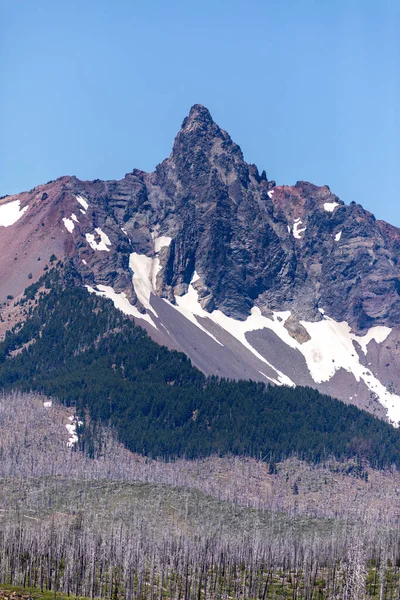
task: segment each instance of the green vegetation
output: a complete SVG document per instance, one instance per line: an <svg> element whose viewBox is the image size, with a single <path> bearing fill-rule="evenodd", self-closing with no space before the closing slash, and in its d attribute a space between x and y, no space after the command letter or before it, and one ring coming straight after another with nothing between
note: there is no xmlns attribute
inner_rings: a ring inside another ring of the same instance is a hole
<svg viewBox="0 0 400 600"><path fill-rule="evenodd" d="M0 583L0 600L4 598L9 598L17 600L61 600L67 597L67 594L60 592L55 592L48 590L32 587L26 587L15 585L16 586ZM77 598L75 595L70 595L71 600ZM79 596L79 600L85 600L83 597Z"/></svg>
<svg viewBox="0 0 400 600"><path fill-rule="evenodd" d="M82 287L66 285L54 268L35 287L36 292L42 285L51 292L41 297L25 323L14 328L0 346L0 386L6 389L37 390L58 398L67 405L75 404L82 414L88 410L93 422L99 421L113 426L124 444L133 451L164 458L183 456L190 458L229 453L279 459L294 453L309 460L318 461L330 454L343 458L356 456L378 466L394 464L400 466L400 435L398 430L364 412L323 395L310 388L267 387L263 384L247 381L237 382L206 377L193 367L185 355L159 346L114 307L110 301L91 295ZM82 442L89 450L94 432L87 427L82 433ZM12 358L11 353L18 349L23 350ZM32 298L32 291L28 288L27 297Z"/></svg>

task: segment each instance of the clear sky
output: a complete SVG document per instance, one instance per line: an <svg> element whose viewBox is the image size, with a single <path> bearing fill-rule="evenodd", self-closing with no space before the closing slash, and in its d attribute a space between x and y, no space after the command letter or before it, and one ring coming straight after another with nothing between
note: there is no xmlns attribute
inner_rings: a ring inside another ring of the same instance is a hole
<svg viewBox="0 0 400 600"><path fill-rule="evenodd" d="M0 195L16 193L68 173L83 179L118 179L135 167L150 171L170 153L174 136L193 103L206 104L218 124L229 132L242 149L247 161L255 163L278 183L292 184L301 179L327 185L346 202L354 200L380 217L400 226L400 202L398 186L400 155L400 0L78 0L0 0Z"/></svg>

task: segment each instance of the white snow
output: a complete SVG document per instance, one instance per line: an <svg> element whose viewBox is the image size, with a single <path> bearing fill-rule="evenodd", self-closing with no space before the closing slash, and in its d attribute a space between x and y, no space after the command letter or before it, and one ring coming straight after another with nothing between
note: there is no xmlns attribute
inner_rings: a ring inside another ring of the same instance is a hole
<svg viewBox="0 0 400 600"><path fill-rule="evenodd" d="M210 319L234 337L251 352L270 367L277 373L277 379L279 383L294 386L294 383L285 375L268 362L265 358L254 349L248 341L245 334L250 331L264 328L263 319L267 320L255 306L252 310L251 314L246 321L237 321L227 316L217 309L211 313L206 312L201 306L196 291L191 282L187 293L182 296L175 296L177 307L184 316L193 322L199 327L204 330L195 317L197 316ZM192 280L192 282L198 278L196 271ZM207 333L217 341L217 339L206 330Z"/></svg>
<svg viewBox="0 0 400 600"><path fill-rule="evenodd" d="M287 229L289 234L291 233L291 229L289 225L287 225Z"/></svg>
<svg viewBox="0 0 400 600"><path fill-rule="evenodd" d="M78 420L78 418L74 415L67 418L71 421L71 423L67 423L65 426L70 436L67 443L67 446L71 448L73 447L76 442L77 444L78 438L78 434L77 436L76 430L77 426L79 426L83 424L83 422Z"/></svg>
<svg viewBox="0 0 400 600"><path fill-rule="evenodd" d="M52 401L46 401L44 402L43 403L43 407L46 408L51 408L52 406Z"/></svg>
<svg viewBox="0 0 400 600"><path fill-rule="evenodd" d="M81 206L82 206L85 211L88 209L89 205L88 201L82 196L77 194L76 199Z"/></svg>
<svg viewBox="0 0 400 600"><path fill-rule="evenodd" d="M80 223L79 222L75 214L74 213L71 215L71 219L76 223Z"/></svg>
<svg viewBox="0 0 400 600"><path fill-rule="evenodd" d="M121 227L121 231L127 236L128 236L128 234L125 228Z"/></svg>
<svg viewBox="0 0 400 600"><path fill-rule="evenodd" d="M62 218L63 222L67 230L71 233L73 232L75 226L73 220L68 218Z"/></svg>
<svg viewBox="0 0 400 600"><path fill-rule="evenodd" d="M336 240L334 241L339 241L341 239L342 231L341 231L336 234L334 239Z"/></svg>
<svg viewBox="0 0 400 600"><path fill-rule="evenodd" d="M223 346L221 342L203 326L199 322L196 318L196 315L206 317L210 314L203 310L198 301L198 295L192 284L199 279L199 275L195 272L193 276L187 293L183 296L175 296L176 305L169 304L172 306L186 318L220 345Z"/></svg>
<svg viewBox="0 0 400 600"><path fill-rule="evenodd" d="M158 255L152 258L145 255L134 252L130 255L129 265L133 273L132 280L136 294L139 300L145 308L153 313L157 317L158 315L150 303L150 299L151 293L156 294L156 289L157 275L162 269ZM163 236L155 237L154 231L153 236L155 252L157 255L163 247L168 247L171 242L171 238L167 236Z"/></svg>
<svg viewBox="0 0 400 600"><path fill-rule="evenodd" d="M368 331L365 335L361 337L356 336L355 335L353 339L359 343L365 355L367 354L367 346L371 340L375 340L379 344L384 342L387 338L391 332L391 330L389 327L381 326L375 326Z"/></svg>
<svg viewBox="0 0 400 600"><path fill-rule="evenodd" d="M158 253L163 247L167 247L171 244L172 238L167 236L160 236L154 239L154 243L155 253Z"/></svg>
<svg viewBox="0 0 400 600"><path fill-rule="evenodd" d="M86 213L86 211L82 209L79 209L82 214L85 215Z"/></svg>
<svg viewBox="0 0 400 600"><path fill-rule="evenodd" d="M276 385L281 385L279 381L275 380L275 379L268 376L263 372L261 371L257 371L267 379Z"/></svg>
<svg viewBox="0 0 400 600"><path fill-rule="evenodd" d="M100 228L96 228L95 230L102 240L98 244L95 240L95 235L87 233L85 236L89 244L93 250L104 251L110 252L109 246L111 246L111 242L109 238Z"/></svg>
<svg viewBox="0 0 400 600"><path fill-rule="evenodd" d="M156 279L158 273L161 267L160 266L158 257L154 258L150 258L143 254L134 253L130 255L129 265L133 273L132 280L136 294L142 305L156 316L158 316L154 309L150 303L150 294L155 291Z"/></svg>
<svg viewBox="0 0 400 600"><path fill-rule="evenodd" d="M290 313L275 312L273 321L262 316L264 326L272 330L289 346L300 351L304 357L311 375L315 383L319 383L330 380L338 370L342 368L348 372L352 373L357 381L363 380L367 387L378 396L379 400L388 410L388 417L395 425L400 419L400 396L390 393L372 372L360 363L359 357L353 342L358 342L364 353L367 353L367 345L373 338L377 343L381 343L390 335L391 329L386 327L375 327L371 329L363 336L353 334L347 322L337 322L326 316L319 322L312 322L300 321L312 339L302 344L290 336L284 325Z"/></svg>
<svg viewBox="0 0 400 600"><path fill-rule="evenodd" d="M146 310L150 312L156 317L158 317L157 313L150 303L151 294L155 293L157 275L162 268L158 257L151 258L145 255L134 252L130 255L129 266L133 273L132 278L132 282L138 299ZM116 307L126 314L146 321L157 329L156 325L151 317L148 313L141 313L136 307L132 306L124 293L118 294L110 286L96 285L97 289L87 286L89 292L111 299ZM93 249L98 250L110 250L107 246L112 244L109 239L99 227L96 230L103 240L97 244L94 240L94 235L90 234L86 234L86 238ZM155 240L155 248L157 253L163 247L169 245L171 239L166 236L161 236ZM127 231L121 228L124 233Z"/></svg>
<svg viewBox="0 0 400 600"><path fill-rule="evenodd" d="M85 259L82 259L82 263L85 265L87 265L87 263Z"/></svg>
<svg viewBox="0 0 400 600"><path fill-rule="evenodd" d="M302 222L299 217L298 219L295 220L293 226L293 236L297 239L302 239L302 237L300 234L304 233L304 232L306 229L306 227L302 228L300 228Z"/></svg>
<svg viewBox="0 0 400 600"><path fill-rule="evenodd" d="M325 310L322 308L318 308L318 310L323 316L325 314Z"/></svg>
<svg viewBox="0 0 400 600"><path fill-rule="evenodd" d="M17 222L29 208L29 204L22 209L20 209L20 200L16 200L7 203L0 206L0 226L7 227Z"/></svg>
<svg viewBox="0 0 400 600"><path fill-rule="evenodd" d="M272 196L274 192L274 190L271 190L267 192L267 193L270 199L271 197L272 199Z"/></svg>
<svg viewBox="0 0 400 600"><path fill-rule="evenodd" d="M262 361L270 366L277 374L276 380L278 384L294 385L293 381L265 359L247 340L246 333L266 328L272 330L283 342L303 355L310 373L315 383L319 383L330 380L338 370L343 369L353 375L357 381L362 380L371 392L375 393L381 403L388 409L388 418L396 425L400 420L400 396L390 393L369 368L362 365L354 342L358 343L365 355L367 354L369 341L374 340L379 344L385 341L391 332L391 328L379 326L372 328L363 336L358 336L352 332L347 322L337 322L325 315L323 309L319 310L323 316L322 320L317 322L299 321L311 338L302 344L291 337L284 324L290 316L290 311L274 312L272 319L263 316L258 307L253 307L250 316L244 321L237 321L227 316L218 310L208 314L200 305L196 291L191 283L185 296L175 296L178 310L199 327L196 317L203 317L211 320L233 336L245 347ZM268 380L273 379L261 372ZM193 280L198 277L196 272Z"/></svg>
<svg viewBox="0 0 400 600"><path fill-rule="evenodd" d="M333 212L336 207L339 206L339 203L335 202L330 202L332 203L326 202L328 203L324 203L324 210L328 212Z"/></svg>
<svg viewBox="0 0 400 600"><path fill-rule="evenodd" d="M90 286L84 286L88 289L89 293L93 293L99 296L108 298L112 300L116 308L120 310L125 314L147 321L151 325L157 328L151 317L146 313L144 314L140 313L138 309L132 305L130 303L125 293L118 293L110 286L101 285L97 285L97 290Z"/></svg>

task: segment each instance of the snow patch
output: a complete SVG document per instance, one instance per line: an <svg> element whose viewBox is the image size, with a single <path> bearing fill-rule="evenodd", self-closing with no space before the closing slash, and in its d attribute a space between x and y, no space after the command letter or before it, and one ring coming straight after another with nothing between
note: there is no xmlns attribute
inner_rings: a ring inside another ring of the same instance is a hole
<svg viewBox="0 0 400 600"><path fill-rule="evenodd" d="M379 344L384 342L387 338L391 332L391 328L384 326L376 326L372 328L362 337L354 336L353 339L359 343L365 355L367 354L367 347L370 341L375 340Z"/></svg>
<svg viewBox="0 0 400 600"><path fill-rule="evenodd" d="M75 214L74 213L71 215L71 219L76 223L80 223L79 222Z"/></svg>
<svg viewBox="0 0 400 600"><path fill-rule="evenodd" d="M277 369L252 347L246 337L246 333L252 331L265 328L264 321L266 318L261 316L261 312L257 307L253 307L251 314L246 321L237 321L227 316L217 309L211 313L206 312L201 306L197 293L192 284L193 280L198 277L196 271L186 294L182 296L175 296L177 308L184 316L193 322L199 327L204 329L197 321L196 316L210 319L235 338L259 359L273 369L277 374L276 378L279 384L283 384L292 386L296 385L288 377ZM207 333L217 341L217 339L206 330Z"/></svg>
<svg viewBox="0 0 400 600"><path fill-rule="evenodd" d="M268 380L275 384L276 385L280 385L280 383L276 380L275 379L268 376L263 372L261 371L257 371Z"/></svg>
<svg viewBox="0 0 400 600"><path fill-rule="evenodd" d="M302 239L302 238L301 234L305 232L306 228L307 227L301 228L300 229L300 224L301 226L302 222L299 218L295 220L293 226L293 236L297 239Z"/></svg>
<svg viewBox="0 0 400 600"><path fill-rule="evenodd" d="M137 297L143 306L150 311L157 317L158 316L154 309L150 303L150 297L152 292L155 293L156 281L157 275L161 268L158 257L154 258L150 258L143 254L131 253L129 261L129 265L133 273L132 280Z"/></svg>
<svg viewBox="0 0 400 600"><path fill-rule="evenodd" d="M7 227L17 222L29 208L29 204L22 209L20 209L20 200L16 200L0 206L0 226Z"/></svg>
<svg viewBox="0 0 400 600"><path fill-rule="evenodd" d="M70 416L69 419L72 423L67 423L65 426L70 436L67 443L67 446L71 448L78 442L78 436L76 432L76 430L77 426L81 426L83 423L82 421L78 420L77 416L73 415L75 416Z"/></svg>
<svg viewBox="0 0 400 600"><path fill-rule="evenodd" d="M156 289L157 277L162 268L159 257L148 257L147 255L134 252L130 254L129 262L129 266L132 271L132 281L137 297L145 309L153 313L156 318L158 316L155 310L151 305L150 298L152 293L156 295ZM156 254L164 247L168 246L171 242L171 238L167 236L156 237L152 235L154 242L154 246Z"/></svg>
<svg viewBox="0 0 400 600"><path fill-rule="evenodd" d="M111 242L109 238L100 228L96 228L95 230L102 240L98 244L95 240L95 235L90 233L85 234L86 239L93 250L104 251L110 252L109 246L111 246Z"/></svg>
<svg viewBox="0 0 400 600"><path fill-rule="evenodd" d="M146 313L144 314L139 312L139 310L130 303L125 293L117 293L111 286L97 285L97 290L90 286L86 285L87 290L91 293L93 293L101 297L109 298L113 303L115 307L125 314L144 320L157 329L156 325L150 316Z"/></svg>
<svg viewBox="0 0 400 600"><path fill-rule="evenodd" d="M170 244L172 240L172 238L167 236L160 236L154 239L154 245L155 253L159 253L162 248L165 247L169 247Z"/></svg>
<svg viewBox="0 0 400 600"><path fill-rule="evenodd" d="M334 237L335 241L339 241L341 239L342 231L338 232Z"/></svg>
<svg viewBox="0 0 400 600"><path fill-rule="evenodd" d="M191 284L199 279L198 273L194 272L188 291L184 296L175 296L176 305L169 303L172 306L186 318L215 341L217 343L221 346L224 346L219 340L204 327L200 323L195 316L201 316L208 317L209 315L201 306L198 301L198 296L196 291Z"/></svg>
<svg viewBox="0 0 400 600"><path fill-rule="evenodd" d="M85 211L88 209L89 205L88 201L82 196L77 194L76 199L81 206L82 206Z"/></svg>
<svg viewBox="0 0 400 600"><path fill-rule="evenodd" d="M270 197L268 198L272 198L272 196L274 192L274 190L271 190L267 192L267 195Z"/></svg>
<svg viewBox="0 0 400 600"><path fill-rule="evenodd" d="M87 265L87 263L85 259L82 259L82 263L85 265Z"/></svg>
<svg viewBox="0 0 400 600"><path fill-rule="evenodd" d="M46 408L51 408L52 406L52 401L46 401L44 402L43 403L43 407Z"/></svg>
<svg viewBox="0 0 400 600"><path fill-rule="evenodd" d="M339 203L335 202L330 202L332 203L324 203L324 210L328 212L333 212L336 207L339 206Z"/></svg>
<svg viewBox="0 0 400 600"><path fill-rule="evenodd" d="M73 220L68 218L62 218L64 225L69 232L72 233L74 229L75 226Z"/></svg>

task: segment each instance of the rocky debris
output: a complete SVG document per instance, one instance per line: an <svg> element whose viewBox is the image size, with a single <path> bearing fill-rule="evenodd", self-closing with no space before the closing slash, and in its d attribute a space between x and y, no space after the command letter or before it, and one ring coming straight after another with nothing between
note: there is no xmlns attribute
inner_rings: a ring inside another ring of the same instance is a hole
<svg viewBox="0 0 400 600"><path fill-rule="evenodd" d="M294 315L291 315L285 322L284 326L292 337L302 344L310 340L311 338L307 331L302 324L298 322Z"/></svg>

